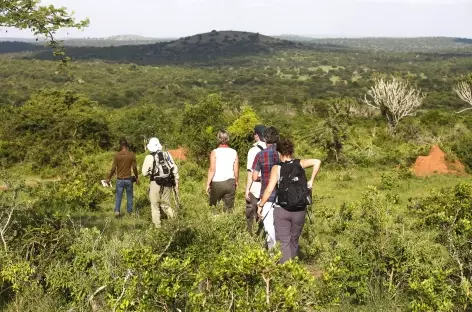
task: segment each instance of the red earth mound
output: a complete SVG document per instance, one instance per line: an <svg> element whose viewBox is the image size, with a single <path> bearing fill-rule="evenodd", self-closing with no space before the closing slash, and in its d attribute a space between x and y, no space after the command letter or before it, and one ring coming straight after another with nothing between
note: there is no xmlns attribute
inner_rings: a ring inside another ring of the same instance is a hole
<svg viewBox="0 0 472 312"><path fill-rule="evenodd" d="M174 160L186 160L187 158L187 149L179 146L179 148L174 150L168 150L168 151L172 156Z"/></svg>
<svg viewBox="0 0 472 312"><path fill-rule="evenodd" d="M440 147L436 145L432 146L430 152L428 156L419 156L416 161L412 168L413 171L416 176L428 176L434 174L458 174L460 175L465 174L465 167L460 161L456 160L452 162L446 160L446 154L439 148Z"/></svg>

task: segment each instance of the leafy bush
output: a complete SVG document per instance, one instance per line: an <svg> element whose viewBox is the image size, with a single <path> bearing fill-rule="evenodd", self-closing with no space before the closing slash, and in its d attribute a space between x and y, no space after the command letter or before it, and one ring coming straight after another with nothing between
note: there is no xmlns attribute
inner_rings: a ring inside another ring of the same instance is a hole
<svg viewBox="0 0 472 312"><path fill-rule="evenodd" d="M199 163L204 163L208 162L208 156L210 152L216 144L216 135L218 130L224 128L225 123L224 108L224 104L220 95L216 94L211 94L207 96L199 98L197 104L186 104L182 122L182 135L184 139L183 141L189 148L191 155L195 158L199 160Z"/></svg>
<svg viewBox="0 0 472 312"><path fill-rule="evenodd" d="M467 135L458 138L455 140L451 147L452 150L465 165L467 166L468 170L472 170L472 135Z"/></svg>
<svg viewBox="0 0 472 312"><path fill-rule="evenodd" d="M300 311L317 304L313 291L315 287L313 277L297 263L289 262L283 265L276 264L281 254L277 253L271 257L243 233L243 227L234 223L237 219L229 218L225 220L208 221L199 225L170 224L166 229L159 230L151 229L125 233L120 237L107 238L97 229L69 229L69 233L76 233L73 242L68 244L65 252L51 260L47 266L36 262L2 260L1 277L16 289L28 294L39 283L51 294L70 308L84 309L90 306L101 309L112 308L118 311L130 310L143 311L160 309L201 310L223 311L228 309L262 311L277 309ZM49 251L41 250L39 256L44 257ZM239 232L227 232L232 227Z"/></svg>
<svg viewBox="0 0 472 312"><path fill-rule="evenodd" d="M138 152L146 152L145 147L149 138L153 137L157 137L166 149L177 147L180 143L181 136L178 135L180 123L179 117L174 112L165 109L161 106L154 104L144 103L138 105L113 111L110 122L110 131L115 142L118 142L119 138L124 137L126 138L131 149Z"/></svg>
<svg viewBox="0 0 472 312"><path fill-rule="evenodd" d="M68 91L42 90L32 96L26 104L12 109L11 118L6 124L3 130L4 136L7 140L6 149L3 156L8 159L28 161L32 162L39 171L44 166L57 167L71 162L74 158L74 154L90 153L98 149L110 147L109 133L104 111L98 105L87 98Z"/></svg>
<svg viewBox="0 0 472 312"><path fill-rule="evenodd" d="M470 253L472 238L472 227L471 223L472 215L472 185L461 183L453 187L442 190L426 198L413 201L409 208L418 216L418 226L434 230L436 234L436 242L444 246L448 252L451 260L447 269L432 271L421 284L414 284L413 290L420 292L420 295L425 297L424 301L415 305L420 311L433 310L447 311L453 308L468 307L472 304L471 285L470 281L472 277L472 257Z"/></svg>
<svg viewBox="0 0 472 312"><path fill-rule="evenodd" d="M241 112L239 116L228 129L230 134L231 142L231 146L237 150L239 157L239 161L242 167L247 161L246 156L249 150L250 146L252 142L252 136L253 130L256 125L260 123L259 119L252 107L248 106L243 106Z"/></svg>
<svg viewBox="0 0 472 312"><path fill-rule="evenodd" d="M399 178L397 173L395 172L391 172L387 173L382 173L381 176L381 181L379 187L381 189L388 190L392 190L393 188L397 188L399 185Z"/></svg>

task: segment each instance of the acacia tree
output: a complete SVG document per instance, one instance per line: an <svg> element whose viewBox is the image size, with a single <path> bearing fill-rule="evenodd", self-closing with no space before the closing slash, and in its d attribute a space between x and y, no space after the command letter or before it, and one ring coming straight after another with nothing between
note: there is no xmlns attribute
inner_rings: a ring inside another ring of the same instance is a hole
<svg viewBox="0 0 472 312"><path fill-rule="evenodd" d="M419 90L410 86L409 82L398 77L394 77L390 80L382 78L376 78L374 84L365 96L364 103L381 111L381 113L387 120L390 130L394 132L399 122L406 116L414 116L417 108L422 105L425 95Z"/></svg>
<svg viewBox="0 0 472 312"><path fill-rule="evenodd" d="M469 82L465 81L464 81L457 83L453 89L461 99L471 105L472 105L472 86ZM461 113L467 110L468 110L472 109L472 107L468 107L457 112L457 113Z"/></svg>
<svg viewBox="0 0 472 312"><path fill-rule="evenodd" d="M54 51L54 55L61 59L61 65L65 65L70 59L65 55L61 42L56 39L55 34L60 28L73 28L82 29L89 25L89 20L76 21L73 17L73 12L69 13L65 7L55 7L51 5L47 6L40 5L41 0L0 0L0 27L11 27L19 29L30 29L36 37L45 37Z"/></svg>

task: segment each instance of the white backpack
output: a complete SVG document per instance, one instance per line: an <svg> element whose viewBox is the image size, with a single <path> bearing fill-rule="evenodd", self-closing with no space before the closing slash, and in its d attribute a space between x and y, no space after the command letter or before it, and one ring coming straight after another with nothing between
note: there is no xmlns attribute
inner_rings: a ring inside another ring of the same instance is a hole
<svg viewBox="0 0 472 312"><path fill-rule="evenodd" d="M159 151L155 153L153 153L153 165L152 174L154 178L159 178L164 179L170 176L173 168L173 164L171 159L167 152Z"/></svg>

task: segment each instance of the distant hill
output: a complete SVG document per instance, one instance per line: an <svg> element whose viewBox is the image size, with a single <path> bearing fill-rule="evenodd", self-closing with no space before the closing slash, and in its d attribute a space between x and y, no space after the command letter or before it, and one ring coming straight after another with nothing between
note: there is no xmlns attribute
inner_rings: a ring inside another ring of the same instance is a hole
<svg viewBox="0 0 472 312"><path fill-rule="evenodd" d="M262 45L272 45L287 44L287 41L272 37L263 35L256 33L236 31L219 31L213 30L213 31L186 37L183 37L168 44L167 47L172 48L179 48L191 45L215 45L213 44L222 45L232 45L242 43L256 43Z"/></svg>
<svg viewBox="0 0 472 312"><path fill-rule="evenodd" d="M156 38L140 36L138 35L126 34L128 35L120 35L112 36L104 38L106 40L127 41L152 41L157 40Z"/></svg>
<svg viewBox="0 0 472 312"><path fill-rule="evenodd" d="M284 35L274 36L274 37L279 39L286 40L304 42L311 41L315 38L312 37L302 36L290 34L282 34Z"/></svg>
<svg viewBox="0 0 472 312"><path fill-rule="evenodd" d="M321 39L290 35L285 35L281 38L291 38L295 40L289 40L267 36L257 33L237 31L214 31L203 33L174 40L151 38L132 35L123 35L104 38L83 39L75 38L67 39L65 43L68 55L77 60L90 60L97 59L118 62L153 65L190 63L211 64L218 59L225 59L249 55L259 55L296 49L300 50L347 51L368 51L430 53L459 53L472 54L472 40L464 38L430 37L426 38L329 38ZM13 55L28 58L53 59L50 49L44 46L44 42L29 41L25 42L10 42L0 41L0 53L23 53Z"/></svg>
<svg viewBox="0 0 472 312"><path fill-rule="evenodd" d="M161 64L191 62L198 62L244 55L266 53L289 49L297 49L304 48L303 44L262 35L257 33L234 31L214 31L186 37L171 41L155 42L149 41L145 44L118 45L98 47L84 45L92 41L82 41L83 45L68 39L65 43L68 55L78 60L101 59L122 62L131 62L139 64ZM41 47L41 51L37 53L39 45L33 44L0 42L0 53L22 52L33 52L33 57L48 59L52 58L50 50ZM125 36L94 40L101 42L127 42L131 39L142 39ZM30 53L25 57L32 57Z"/></svg>
<svg viewBox="0 0 472 312"><path fill-rule="evenodd" d="M116 35L118 36L113 36L101 38L63 38L57 39L63 41L65 46L74 47L103 47L112 46L135 45L139 45L150 44L159 42L163 42L175 40L175 38L156 38L146 37L135 35ZM0 43L5 42L14 42L27 43L40 46L44 46L45 42L45 39L19 38L10 38L0 38Z"/></svg>
<svg viewBox="0 0 472 312"><path fill-rule="evenodd" d="M291 41L283 40L256 33L236 31L214 31L181 38L177 40L161 44L161 50L155 50L155 56L164 56L178 55L178 58L185 59L189 56L195 59L210 59L220 57L230 57L247 54L268 53L286 49L303 48L302 44Z"/></svg>
<svg viewBox="0 0 472 312"><path fill-rule="evenodd" d="M472 39L448 37L427 37L405 38L376 37L356 38L314 38L295 36L284 36L284 38L290 38L294 41L300 41L307 45L330 45L341 46L349 49L373 51L394 52L405 52L432 53L472 51Z"/></svg>

